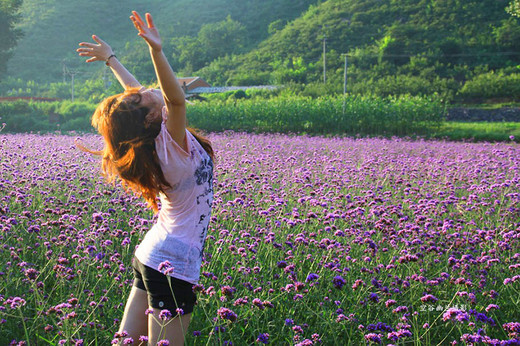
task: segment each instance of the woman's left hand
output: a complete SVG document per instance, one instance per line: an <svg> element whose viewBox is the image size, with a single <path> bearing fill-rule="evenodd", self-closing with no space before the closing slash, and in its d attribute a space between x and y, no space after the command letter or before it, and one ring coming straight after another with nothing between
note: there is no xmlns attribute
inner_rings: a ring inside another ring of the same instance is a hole
<svg viewBox="0 0 520 346"><path fill-rule="evenodd" d="M138 12L132 11L130 18L138 31L138 35L143 38L152 50L157 51L162 51L162 42L159 34L157 29L155 28L152 17L149 13L146 13L146 22L145 24Z"/></svg>

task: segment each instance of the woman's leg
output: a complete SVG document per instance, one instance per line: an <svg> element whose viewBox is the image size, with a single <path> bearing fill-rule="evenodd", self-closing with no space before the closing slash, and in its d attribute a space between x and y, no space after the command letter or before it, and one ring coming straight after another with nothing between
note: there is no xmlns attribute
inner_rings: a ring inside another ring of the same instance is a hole
<svg viewBox="0 0 520 346"><path fill-rule="evenodd" d="M153 308L153 315L149 313L148 320L148 332L150 344L154 345L161 340L168 340L170 346L184 346L185 335L189 326L191 317L191 313L186 314L179 317L176 317L167 321L162 321L159 316L162 309Z"/></svg>
<svg viewBox="0 0 520 346"><path fill-rule="evenodd" d="M148 321L145 312L148 307L147 292L133 285L125 307L124 313L120 327L119 332L126 331L129 337L133 339L135 344L138 344L139 336L146 336L148 332Z"/></svg>

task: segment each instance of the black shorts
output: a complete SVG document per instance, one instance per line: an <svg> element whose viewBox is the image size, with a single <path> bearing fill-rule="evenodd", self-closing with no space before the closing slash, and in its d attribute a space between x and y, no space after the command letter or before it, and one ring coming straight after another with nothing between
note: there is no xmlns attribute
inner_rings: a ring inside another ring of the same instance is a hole
<svg viewBox="0 0 520 346"><path fill-rule="evenodd" d="M193 284L179 279L168 276L143 264L134 256L132 264L134 275L134 280L133 285L147 292L148 298L148 305L161 310L166 309L170 311L174 317L177 315L177 308L181 308L184 314L192 313L196 302L196 296L192 289Z"/></svg>

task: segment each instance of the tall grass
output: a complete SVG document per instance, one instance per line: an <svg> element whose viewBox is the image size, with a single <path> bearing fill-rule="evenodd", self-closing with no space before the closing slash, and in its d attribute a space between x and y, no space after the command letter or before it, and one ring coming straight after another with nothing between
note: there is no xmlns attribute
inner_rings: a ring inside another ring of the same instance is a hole
<svg viewBox="0 0 520 346"><path fill-rule="evenodd" d="M380 98L373 96L326 97L314 98L299 96L279 96L268 99L262 98L240 99L231 98L224 100L213 99L208 102L198 102L188 107L188 117L191 125L209 132L219 132L229 130L244 132L283 133L295 133L344 135L383 136L422 135L429 132L431 127L437 128L444 119L445 107L439 99L407 96ZM2 123L6 123L5 132L53 131L59 129L67 131L91 131L90 118L96 105L91 103L66 101L49 103L20 101L0 103L0 118Z"/></svg>
<svg viewBox="0 0 520 346"><path fill-rule="evenodd" d="M252 132L328 134L368 135L410 135L427 133L431 127L437 127L443 122L445 107L439 99L403 96L383 98L370 96L326 97L315 99L307 97L293 96L291 97L279 97L270 99L220 100L209 103L200 102L190 106L188 112L189 121L191 125L210 132L218 132L228 130Z"/></svg>

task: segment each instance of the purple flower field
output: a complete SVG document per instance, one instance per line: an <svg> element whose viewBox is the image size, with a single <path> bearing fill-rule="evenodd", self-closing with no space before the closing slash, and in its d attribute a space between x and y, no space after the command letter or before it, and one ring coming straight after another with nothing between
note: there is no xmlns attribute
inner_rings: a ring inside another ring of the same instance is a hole
<svg viewBox="0 0 520 346"><path fill-rule="evenodd" d="M520 343L520 150L519 144L462 143L392 139L359 139L226 133L210 135L217 153L214 211L207 240L200 284L194 287L199 298L188 333L187 345L284 345L411 344L512 345ZM0 135L0 345L108 345L115 336L132 280L130 261L135 247L153 222L153 215L139 198L125 194L119 186L106 185L100 175L99 159L76 149L73 137L56 135ZM99 136L82 136L83 143L97 150L102 144ZM145 336L132 343L145 345Z"/></svg>

